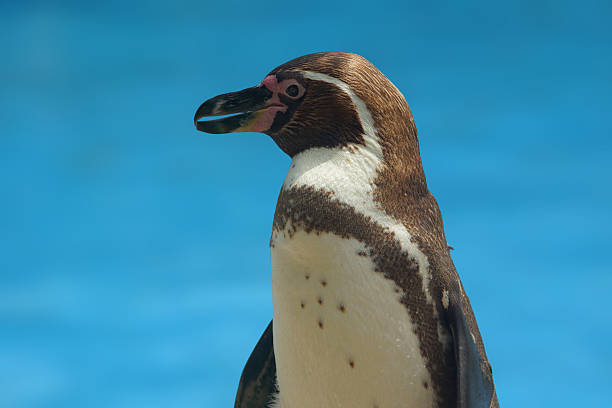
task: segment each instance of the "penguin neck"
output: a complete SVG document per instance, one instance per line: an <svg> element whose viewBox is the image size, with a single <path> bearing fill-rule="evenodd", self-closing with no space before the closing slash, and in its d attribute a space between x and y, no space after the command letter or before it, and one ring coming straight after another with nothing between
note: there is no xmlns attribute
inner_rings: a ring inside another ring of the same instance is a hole
<svg viewBox="0 0 612 408"><path fill-rule="evenodd" d="M422 169L419 162L419 168L411 169L404 168L403 174L396 174L396 170L385 161L381 150L378 144L369 143L365 145L351 145L340 148L311 148L294 156L290 168L283 184L283 190L306 187L332 194L331 198L352 206L358 211L364 214L384 211L382 206L377 201L379 187L385 184L380 177L391 178L398 182L421 183L421 177L415 177L410 174L422 175Z"/></svg>
<svg viewBox="0 0 612 408"><path fill-rule="evenodd" d="M381 164L380 158L374 153L362 147L346 148L311 148L294 156L289 170L283 185L284 190L296 187L310 187L330 193L338 200L351 202L350 198L370 194L372 189L372 183Z"/></svg>

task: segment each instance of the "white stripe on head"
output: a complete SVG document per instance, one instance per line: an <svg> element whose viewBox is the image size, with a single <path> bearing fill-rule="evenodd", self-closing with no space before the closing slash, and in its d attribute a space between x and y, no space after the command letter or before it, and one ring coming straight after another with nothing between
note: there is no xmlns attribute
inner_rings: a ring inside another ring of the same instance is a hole
<svg viewBox="0 0 612 408"><path fill-rule="evenodd" d="M325 74L309 71L302 71L303 74L306 78L330 83L335 85L347 94L353 103L357 111L358 117L364 132L363 136L366 147L368 147L371 152L375 154L379 160L383 160L382 150L376 135L376 130L372 116L365 102L361 99L351 90L349 85L338 79Z"/></svg>

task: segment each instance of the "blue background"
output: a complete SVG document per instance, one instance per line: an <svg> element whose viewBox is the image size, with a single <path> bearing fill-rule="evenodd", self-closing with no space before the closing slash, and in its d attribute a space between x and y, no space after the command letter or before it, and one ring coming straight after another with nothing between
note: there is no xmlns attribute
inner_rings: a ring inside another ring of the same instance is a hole
<svg viewBox="0 0 612 408"><path fill-rule="evenodd" d="M405 95L415 115L428 184L440 203L453 256L478 318L503 406L543 407L605 406L611 400L612 320L610 316L612 199L612 79L612 3L587 1L441 2L353 2L342 4L326 1L299 2L178 1L165 3L152 0L135 2L29 1L0 3L0 242L0 407L231 407L242 366L271 316L269 237L276 198L290 161L267 137L259 134L208 135L194 131L192 119L196 107L211 96L255 85L275 66L306 53L328 50L356 51L379 67Z"/></svg>

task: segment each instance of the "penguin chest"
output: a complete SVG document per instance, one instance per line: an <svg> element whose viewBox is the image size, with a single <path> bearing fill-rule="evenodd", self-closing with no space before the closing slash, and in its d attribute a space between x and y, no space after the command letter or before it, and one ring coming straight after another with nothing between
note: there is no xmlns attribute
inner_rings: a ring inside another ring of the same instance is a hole
<svg viewBox="0 0 612 408"><path fill-rule="evenodd" d="M403 292L394 283L375 270L368 248L356 239L341 237L330 232L306 232L289 224L283 231L274 231L272 238L272 283L274 310L274 348L276 361L280 408L360 407L370 408L431 407L434 403L430 377L420 352L416 330L405 307L400 301Z"/></svg>

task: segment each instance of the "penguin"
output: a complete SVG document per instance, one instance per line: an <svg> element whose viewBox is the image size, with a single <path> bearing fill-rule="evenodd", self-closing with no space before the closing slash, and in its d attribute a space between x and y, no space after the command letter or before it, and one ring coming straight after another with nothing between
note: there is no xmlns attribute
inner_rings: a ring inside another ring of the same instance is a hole
<svg viewBox="0 0 612 408"><path fill-rule="evenodd" d="M486 408L499 406L491 369L472 308L452 260L444 232L442 216L434 196L429 192L421 161L416 127L409 107L402 93L369 61L355 53L323 52L298 57L272 70L258 86L208 99L196 111L194 122L197 129L206 133L259 132L269 135L292 160L278 198L270 239L273 316L243 369L234 408L376 408L435 407ZM231 115L216 120L209 117Z"/></svg>

